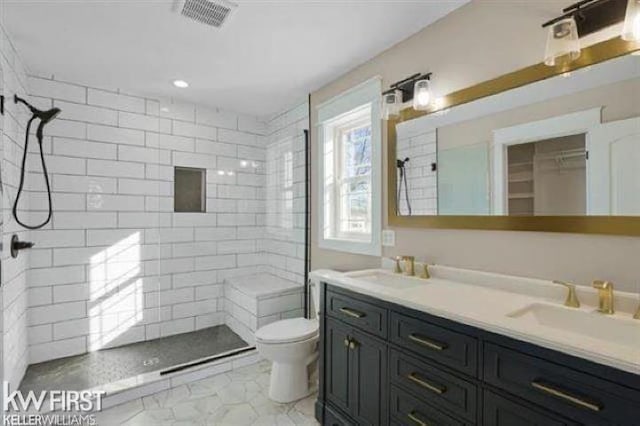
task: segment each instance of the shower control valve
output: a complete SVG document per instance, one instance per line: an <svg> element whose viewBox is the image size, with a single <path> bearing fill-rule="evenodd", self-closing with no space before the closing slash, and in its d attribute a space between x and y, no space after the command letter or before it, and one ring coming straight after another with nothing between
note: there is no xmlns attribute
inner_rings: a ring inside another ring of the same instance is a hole
<svg viewBox="0 0 640 426"><path fill-rule="evenodd" d="M12 236L11 243L11 254L12 258L17 258L18 255L20 250L28 249L32 248L35 244L36 243L24 241L20 241L18 236L19 235L15 234Z"/></svg>

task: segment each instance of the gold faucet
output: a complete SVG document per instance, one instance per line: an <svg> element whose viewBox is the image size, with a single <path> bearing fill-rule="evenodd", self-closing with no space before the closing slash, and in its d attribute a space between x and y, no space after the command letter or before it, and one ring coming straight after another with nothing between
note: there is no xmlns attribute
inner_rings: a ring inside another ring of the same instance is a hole
<svg viewBox="0 0 640 426"><path fill-rule="evenodd" d="M576 287L574 284L556 280L554 280L553 283L565 286L568 290L568 293L564 303L564 307L565 306L573 308L580 308L580 303L577 296L576 291Z"/></svg>
<svg viewBox="0 0 640 426"><path fill-rule="evenodd" d="M611 282L598 280L593 282L593 287L598 290L599 302L599 306L598 311L604 314L614 314L613 284Z"/></svg>
<svg viewBox="0 0 640 426"><path fill-rule="evenodd" d="M405 267L404 272L407 275L411 276L415 276L415 272L414 268L415 264L415 258L412 256L400 256L400 258L404 263Z"/></svg>

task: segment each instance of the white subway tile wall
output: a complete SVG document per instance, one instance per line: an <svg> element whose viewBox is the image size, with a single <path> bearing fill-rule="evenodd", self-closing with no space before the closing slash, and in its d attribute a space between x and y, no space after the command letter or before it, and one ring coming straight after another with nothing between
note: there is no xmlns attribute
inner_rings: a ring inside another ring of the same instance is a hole
<svg viewBox="0 0 640 426"><path fill-rule="evenodd" d="M409 159L405 166L412 215L437 215L438 211L437 188L437 172L432 169L431 165L437 163L437 143L435 130L424 133L416 132L416 129L410 128L399 131L397 156L399 160ZM399 199L399 209L402 215L410 214L406 200L404 182L402 195Z"/></svg>
<svg viewBox="0 0 640 426"><path fill-rule="evenodd" d="M63 111L47 135L46 145L51 146L47 160L52 180L55 212L52 225L29 236L37 245L29 254L28 295L23 303L28 306L29 363L33 363L108 347L190 331L225 323L223 284L226 277L267 272L302 283L304 272L304 130L309 125L306 103L264 122L259 119L193 105L165 102L37 77L30 77L31 96L42 102L60 107ZM173 175L175 166L206 168L206 213L173 213ZM30 191L31 213L46 209L46 195L39 186ZM37 165L34 151L31 162Z"/></svg>
<svg viewBox="0 0 640 426"><path fill-rule="evenodd" d="M18 385L27 367L29 339L27 333L28 322L27 309L30 297L36 300L45 300L52 295L45 292L29 296L27 289L28 256L21 255L16 259L11 259L8 249L13 234L17 234L21 240L29 240L29 233L23 229L12 219L11 210L19 181L19 173L24 141L24 130L30 114L24 106L14 104L11 98L15 94L25 98L27 94L27 74L20 58L4 29L0 25L0 88L5 98L5 114L0 119L0 134L3 140L0 145L2 184L2 223L3 247L1 260L2 266L2 285L0 293L3 314L2 323L2 336L1 343L3 376L13 388ZM30 199L26 194L20 203L21 219L29 221L28 214ZM32 341L36 342L47 338L45 329L35 329ZM42 257L34 258L34 262L48 264L51 253L43 253ZM37 99L33 101L42 107L52 107L45 101ZM48 137L45 143L50 145L51 141ZM68 97L75 96L69 92Z"/></svg>

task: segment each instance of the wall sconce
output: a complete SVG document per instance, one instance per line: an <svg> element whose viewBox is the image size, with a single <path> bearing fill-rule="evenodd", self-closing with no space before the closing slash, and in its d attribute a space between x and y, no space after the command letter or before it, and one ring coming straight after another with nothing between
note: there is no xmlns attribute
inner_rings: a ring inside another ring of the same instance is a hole
<svg viewBox="0 0 640 426"><path fill-rule="evenodd" d="M430 105L431 97L430 81L428 77L427 78L416 81L414 87L413 108L418 111L428 110Z"/></svg>
<svg viewBox="0 0 640 426"><path fill-rule="evenodd" d="M577 23L572 15L550 25L548 33L544 63L548 66L554 66L559 65L563 66L579 58L581 51L580 42L577 29Z"/></svg>
<svg viewBox="0 0 640 426"><path fill-rule="evenodd" d="M386 120L398 117L403 103L413 101L413 107L417 110L429 110L431 97L430 82L431 73L422 74L418 73L391 85L389 90L382 93L382 118Z"/></svg>
<svg viewBox="0 0 640 426"><path fill-rule="evenodd" d="M382 119L387 120L397 118L399 114L402 102L402 92L398 90L392 90L392 91L383 93L382 98Z"/></svg>
<svg viewBox="0 0 640 426"><path fill-rule="evenodd" d="M621 38L626 41L640 41L640 0L628 0L625 16L624 26L622 31Z"/></svg>
<svg viewBox="0 0 640 426"><path fill-rule="evenodd" d="M542 28L548 28L548 32L544 63L549 66L558 66L565 67L570 63L580 57L580 38L593 33L620 22L625 18L625 10L629 15L629 8L636 12L640 9L638 5L639 0L582 0L563 9L563 15L544 23ZM640 36L640 18L638 18L638 32ZM636 17L638 13L631 13Z"/></svg>

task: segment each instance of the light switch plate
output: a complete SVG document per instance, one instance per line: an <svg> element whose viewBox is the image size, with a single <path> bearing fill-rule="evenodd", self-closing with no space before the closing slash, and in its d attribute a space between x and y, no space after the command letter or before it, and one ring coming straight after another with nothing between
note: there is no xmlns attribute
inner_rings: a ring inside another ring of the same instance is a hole
<svg viewBox="0 0 640 426"><path fill-rule="evenodd" d="M395 245L395 231L391 230L383 230L382 233L382 245L386 247L394 247Z"/></svg>

